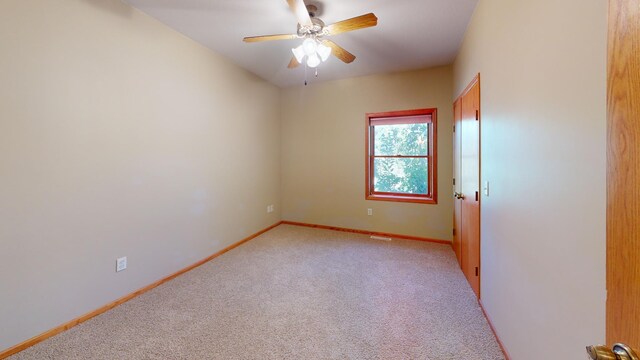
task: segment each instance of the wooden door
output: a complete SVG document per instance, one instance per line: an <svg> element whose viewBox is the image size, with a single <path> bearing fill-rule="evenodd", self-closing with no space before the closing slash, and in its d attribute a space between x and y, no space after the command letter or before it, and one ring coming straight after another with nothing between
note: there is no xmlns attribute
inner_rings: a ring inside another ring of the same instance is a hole
<svg viewBox="0 0 640 360"><path fill-rule="evenodd" d="M479 78L476 78L462 98L461 143L461 188L462 197L461 201L462 223L461 240L462 246L463 270L472 288L478 297L480 297L480 176L480 99Z"/></svg>
<svg viewBox="0 0 640 360"><path fill-rule="evenodd" d="M454 104L454 223L454 230L453 247L462 270L476 295L480 297L480 147L480 83L478 74L473 80Z"/></svg>
<svg viewBox="0 0 640 360"><path fill-rule="evenodd" d="M454 218L453 241L453 248L460 266L463 268L463 262L461 248L461 236L460 236L462 227L461 218L461 200L454 196L461 192L460 187L460 181L461 177L460 173L461 137L461 122L462 118L461 99L458 99L454 104L454 126L453 130L454 140L454 177L453 181L454 201ZM464 267L463 272L465 271Z"/></svg>
<svg viewBox="0 0 640 360"><path fill-rule="evenodd" d="M608 102L607 205L607 342L610 345L617 342L625 343L636 350L640 349L640 54L640 0L609 0L608 77Z"/></svg>

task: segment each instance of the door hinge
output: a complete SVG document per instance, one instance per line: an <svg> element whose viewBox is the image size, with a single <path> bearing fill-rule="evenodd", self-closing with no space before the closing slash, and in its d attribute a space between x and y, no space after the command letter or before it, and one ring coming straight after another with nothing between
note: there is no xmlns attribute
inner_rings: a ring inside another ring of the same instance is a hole
<svg viewBox="0 0 640 360"><path fill-rule="evenodd" d="M453 236L457 235L456 234L456 230L454 227L453 232Z"/></svg>
<svg viewBox="0 0 640 360"><path fill-rule="evenodd" d="M479 199L479 193L477 190L475 193L475 201L478 201Z"/></svg>
<svg viewBox="0 0 640 360"><path fill-rule="evenodd" d="M453 127L453 132L455 133L456 126L454 124Z"/></svg>
<svg viewBox="0 0 640 360"><path fill-rule="evenodd" d="M453 185L457 184L456 183L456 181L454 177L453 179Z"/></svg>
<svg viewBox="0 0 640 360"><path fill-rule="evenodd" d="M478 121L479 119L479 110L476 110L475 115L475 120Z"/></svg>
<svg viewBox="0 0 640 360"><path fill-rule="evenodd" d="M479 268L477 267L475 267L475 275L476 277L479 276Z"/></svg>

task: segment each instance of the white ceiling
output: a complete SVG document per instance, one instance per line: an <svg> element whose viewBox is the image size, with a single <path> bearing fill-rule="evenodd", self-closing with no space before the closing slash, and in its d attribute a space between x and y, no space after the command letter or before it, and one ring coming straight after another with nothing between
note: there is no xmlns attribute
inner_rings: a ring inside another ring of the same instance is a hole
<svg viewBox="0 0 640 360"><path fill-rule="evenodd" d="M316 4L320 9L318 16L327 24L372 12L378 17L378 26L341 34L330 38L357 57L353 63L345 64L333 57L318 67L319 76L316 80L310 70L307 75L310 82L321 81L380 73L417 69L448 64L454 61L477 0L304 0L308 4ZM295 33L297 21L294 15L288 8L286 0L124 0L128 3L209 48L229 58L240 66L281 87L303 84L305 76L304 66L291 70L286 67L292 57L291 48L300 44L300 39L254 43L242 42L243 37L272 34Z"/></svg>

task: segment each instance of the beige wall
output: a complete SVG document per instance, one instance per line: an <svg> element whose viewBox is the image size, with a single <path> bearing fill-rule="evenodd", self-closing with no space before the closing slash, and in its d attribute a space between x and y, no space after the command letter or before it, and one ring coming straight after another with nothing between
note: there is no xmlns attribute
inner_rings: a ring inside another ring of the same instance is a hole
<svg viewBox="0 0 640 360"><path fill-rule="evenodd" d="M451 240L453 207L452 198L452 71L451 67L440 67L435 69L353 78L284 89L282 93L282 213L285 220L425 237L446 240ZM438 205L389 202L365 200L364 179L365 155L364 151L365 113L438 107ZM373 216L367 216L367 208L373 208Z"/></svg>
<svg viewBox="0 0 640 360"><path fill-rule="evenodd" d="M482 114L482 180L490 182L490 196L482 198L482 301L508 351L515 360L538 359L541 355L536 346L543 346L553 359L584 359L586 345L605 342L605 242L606 24L607 2L599 0L540 0L518 1L480 0L454 67L455 93L459 93L477 72L481 72Z"/></svg>
<svg viewBox="0 0 640 360"><path fill-rule="evenodd" d="M450 240L451 236L452 99L478 71L482 73L482 178L491 182L491 196L482 198L482 301L513 359L534 359L533 343L549 344L560 358L580 358L586 344L604 342L605 152L605 84L606 2L596 0L520 1L480 0L455 66L334 81L279 90L117 0L6 0L0 3L0 308L0 349L6 348L142 287L273 223L282 219ZM439 112L438 163L439 205L364 201L364 113L437 106ZM130 268L116 275L115 258L127 255ZM275 213L266 214L266 205L275 204Z"/></svg>
<svg viewBox="0 0 640 360"><path fill-rule="evenodd" d="M7 348L174 272L280 220L279 89L259 79L163 25L116 0L3 0L0 4L0 325L0 349ZM128 255L129 269L115 274L115 258ZM274 204L277 212L266 214L266 205Z"/></svg>

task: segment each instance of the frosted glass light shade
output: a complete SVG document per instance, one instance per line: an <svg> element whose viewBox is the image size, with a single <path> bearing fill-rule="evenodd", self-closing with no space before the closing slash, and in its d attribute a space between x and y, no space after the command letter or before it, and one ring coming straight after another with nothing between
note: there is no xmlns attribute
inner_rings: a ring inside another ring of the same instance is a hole
<svg viewBox="0 0 640 360"><path fill-rule="evenodd" d="M304 53L308 56L315 54L317 50L318 44L315 39L308 38L303 41L302 46L304 50Z"/></svg>
<svg viewBox="0 0 640 360"><path fill-rule="evenodd" d="M307 61L307 65L312 68L313 68L317 67L320 63L321 61L319 57L315 53L311 55L309 55Z"/></svg>
<svg viewBox="0 0 640 360"><path fill-rule="evenodd" d="M317 53L320 57L323 62L326 61L329 57L331 53L332 49L330 47L323 45L325 44L320 43L317 48Z"/></svg>
<svg viewBox="0 0 640 360"><path fill-rule="evenodd" d="M292 49L292 51L298 63L302 63L303 57L304 59L305 53L303 47L303 45L301 45L297 47Z"/></svg>

